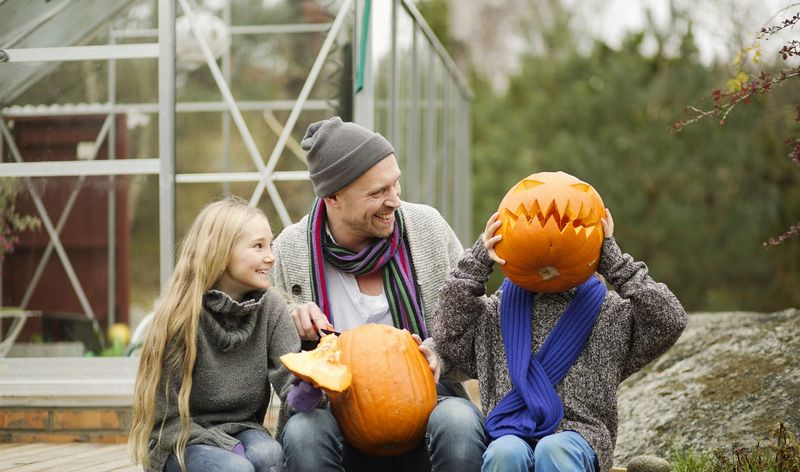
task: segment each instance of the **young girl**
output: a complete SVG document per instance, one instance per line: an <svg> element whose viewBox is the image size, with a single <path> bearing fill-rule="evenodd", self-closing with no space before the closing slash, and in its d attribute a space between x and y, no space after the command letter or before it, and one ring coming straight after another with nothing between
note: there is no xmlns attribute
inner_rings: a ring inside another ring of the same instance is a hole
<svg viewBox="0 0 800 472"><path fill-rule="evenodd" d="M290 389L291 376L279 359L282 354L299 351L299 338L281 296L269 286L269 273L275 261L271 246L273 237L265 215L235 196L207 205L195 219L184 238L178 261L165 293L158 302L153 321L144 343L135 389L133 421L129 445L134 462L142 464L146 471L265 471L282 470L283 459L280 445L262 426L270 396L270 383L283 401Z"/></svg>
<svg viewBox="0 0 800 472"><path fill-rule="evenodd" d="M611 469L617 430L617 386L624 379L664 353L678 338L686 325L686 314L679 301L667 287L651 279L645 264L622 252L613 237L613 221L609 212L602 221L604 238L597 270L615 290L606 290L605 284L593 276L575 289L554 293L533 293L506 281L497 293L486 297L485 285L495 263L504 264L493 249L503 236L494 235L500 225L496 213L488 220L484 233L464 255L441 289L431 332L444 365L453 366L478 379L487 432L492 440L484 454L483 471L607 471Z"/></svg>

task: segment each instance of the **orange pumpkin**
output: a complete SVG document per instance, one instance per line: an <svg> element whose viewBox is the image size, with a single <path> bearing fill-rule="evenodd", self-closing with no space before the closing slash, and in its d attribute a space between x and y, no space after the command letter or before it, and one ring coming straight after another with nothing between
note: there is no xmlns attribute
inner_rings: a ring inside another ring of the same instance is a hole
<svg viewBox="0 0 800 472"><path fill-rule="evenodd" d="M315 386L334 392L341 392L350 387L352 379L350 369L340 361L341 355L337 336L331 334L321 338L320 342L314 350L295 353L289 353L280 357L286 368L299 378Z"/></svg>
<svg viewBox="0 0 800 472"><path fill-rule="evenodd" d="M417 447L423 439L428 419L437 402L436 385L428 363L408 331L397 329L388 325L368 324L343 332L340 337L341 362L349 366L352 373L352 384L350 389L340 394L330 393L332 411L347 442L363 452L374 456L390 456L405 453Z"/></svg>
<svg viewBox="0 0 800 472"><path fill-rule="evenodd" d="M530 175L512 187L501 202L498 212L501 225L496 234L501 234L504 238L494 247L498 256L506 260L506 264L500 266L506 277L519 286L535 292L557 292L571 289L585 281L595 272L599 259L603 236L601 221L605 216L605 207L599 194L588 184L564 172L543 172Z"/></svg>

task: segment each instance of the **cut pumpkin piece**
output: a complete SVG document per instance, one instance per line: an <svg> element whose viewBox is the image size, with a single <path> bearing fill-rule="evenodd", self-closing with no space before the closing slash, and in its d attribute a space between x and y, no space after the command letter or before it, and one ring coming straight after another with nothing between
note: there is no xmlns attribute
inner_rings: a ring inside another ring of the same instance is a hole
<svg viewBox="0 0 800 472"><path fill-rule="evenodd" d="M352 375L348 366L340 362L341 355L338 337L333 334L322 336L318 345L314 350L285 354L280 358L289 371L302 380L322 389L333 392L342 392L348 389L352 382Z"/></svg>

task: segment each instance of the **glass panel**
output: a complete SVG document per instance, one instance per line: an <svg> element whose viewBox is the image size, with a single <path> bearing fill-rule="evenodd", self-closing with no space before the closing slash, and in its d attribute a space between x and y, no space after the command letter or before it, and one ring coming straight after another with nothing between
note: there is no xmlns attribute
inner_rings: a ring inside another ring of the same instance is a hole
<svg viewBox="0 0 800 472"><path fill-rule="evenodd" d="M445 138L446 128L443 104L445 99L444 81L446 80L446 72L442 64L437 55L433 51L433 78L432 76L433 90L432 100L433 108L433 120L431 125L436 131L435 137L432 146L432 152L429 158L432 160L432 168L431 175L432 183L431 190L432 205L441 210L441 178L445 164L443 160L444 153L443 145Z"/></svg>
<svg viewBox="0 0 800 472"><path fill-rule="evenodd" d="M418 84L414 100L418 126L418 136L416 146L419 170L417 195L414 201L425 202L425 172L428 155L427 142L430 133L428 126L428 115L427 111L429 104L428 96L429 92L430 60L429 44L422 31L417 27L415 32L416 38L415 48L416 52L415 57L417 84Z"/></svg>
<svg viewBox="0 0 800 472"><path fill-rule="evenodd" d="M446 210L446 203L444 199L443 177L446 173L445 150L445 146L447 134L447 125L444 104L446 100L446 90L445 86L446 74L437 57L436 64L436 68L437 72L435 80L436 95L435 106L437 134L437 138L435 148L436 172L436 177L434 189L435 201L436 206L444 215Z"/></svg>
<svg viewBox="0 0 800 472"><path fill-rule="evenodd" d="M404 173L404 188L409 180L416 180L416 154L411 147L412 127L419 125L411 116L412 107L411 105L413 80L414 42L414 23L407 11L403 8L398 9L396 46L397 50L397 101L395 134L393 144L397 153L401 168ZM411 196L407 194L405 198Z"/></svg>
<svg viewBox="0 0 800 472"><path fill-rule="evenodd" d="M372 43L372 63L374 87L375 91L374 100L375 113L374 118L374 129L392 141L390 125L392 76L392 58L391 54L392 40L392 11L394 1L372 2L372 21L370 25L370 35Z"/></svg>
<svg viewBox="0 0 800 472"><path fill-rule="evenodd" d="M440 210L450 222L453 217L452 211L453 209L452 204L454 188L453 184L454 162L453 158L454 148L453 144L454 128L454 105L453 107L454 84L449 74L445 74L442 82L443 92L442 109L441 107L442 119L441 150L440 158L441 162L440 187Z"/></svg>
<svg viewBox="0 0 800 472"><path fill-rule="evenodd" d="M122 346L113 347L104 334L112 323L128 324L128 334L151 309L159 289L159 190L158 175L6 177L0 169L0 216L29 215L38 222L37 228L5 227L0 283L0 307L24 307L36 315L28 318L15 341L37 345L13 348L7 355L43 356L56 355L122 355ZM139 59L50 62L0 64L0 78L12 74L17 65L29 68L26 83L6 86L0 118L9 135L0 135L0 163L53 163L44 170L65 172L59 161L82 162L83 167L75 173L95 172L109 160L153 159L158 157L158 59ZM98 10L92 20L102 19L101 24L80 23L70 42L18 45L22 48L61 46L155 43L154 31L153 1L135 5L119 16L119 2L113 0L107 3L97 2L90 8ZM68 21L77 13L70 7L59 13L59 21ZM11 319L0 322L0 339L9 334ZM139 32L132 35L119 34L134 28ZM62 32L51 29L47 33L57 36ZM77 17L91 15L86 10ZM46 230L49 224L56 236Z"/></svg>
<svg viewBox="0 0 800 472"><path fill-rule="evenodd" d="M437 93L436 83L438 75L438 69L435 59L435 54L428 41L424 39L423 43L421 61L424 65L424 75L422 99L423 128L422 139L423 145L422 150L423 172L422 177L423 185L422 202L431 205L435 205L435 188L437 157L437 147L436 147L438 132L436 107Z"/></svg>
<svg viewBox="0 0 800 472"><path fill-rule="evenodd" d="M158 177L148 176L102 176L34 178L0 178L0 212L13 221L25 223L25 217L35 218L36 227L12 226L2 237L5 241L0 274L1 305L5 307L23 307L33 311L16 339L16 343L36 343L10 349L8 356L53 354L81 356L90 351L99 354L103 351L103 340L96 335L88 312L92 312L103 333L111 323L124 323L134 327L151 308L159 287L158 254ZM21 153L33 161L40 152L66 152L64 148L37 148L28 141L31 121L15 123L14 136ZM42 222L48 218L58 237L53 239ZM9 334L11 320L7 318L2 326L2 336ZM106 354L121 354L121 349L114 350L106 343ZM4 151L3 161L7 163L8 153ZM71 125L76 126L80 121L71 119ZM38 203L46 213L38 213ZM57 245L63 248L63 255L56 249ZM104 159L106 152L102 149L100 159ZM80 129L68 128L77 134ZM65 134L63 126L57 133ZM110 254L114 264L109 265Z"/></svg>
<svg viewBox="0 0 800 472"><path fill-rule="evenodd" d="M458 89L455 94L454 148L454 187L453 191L455 219L453 225L454 229L460 238L467 244L472 231L468 226L468 217L470 206L470 175L471 171L468 150L469 145L467 135L470 117L469 112L468 102Z"/></svg>
<svg viewBox="0 0 800 472"><path fill-rule="evenodd" d="M310 24L330 25L338 11L338 7L296 2L233 2L230 8L230 27L224 27L225 9L204 11L204 24L219 23L230 32L230 88L258 150L257 156L247 145L242 132L220 107L225 107L219 88L205 62L189 62L178 57L177 98L179 102L219 101L218 109L211 113L179 113L176 127L182 135L192 138L178 141L177 172L253 172L257 170L256 160L268 161L288 119L291 108L298 97L326 38L327 32L284 29L276 32L267 27ZM352 119L352 37L353 14L346 16L344 24L315 81L301 116L292 129L289 140L275 164L277 170L306 170L299 144L309 123L337 114ZM224 71L226 62L223 48L220 61ZM223 193L231 192L230 186L223 186ZM194 41L193 36L188 34L187 42Z"/></svg>
<svg viewBox="0 0 800 472"><path fill-rule="evenodd" d="M282 198L282 202L293 221L298 221L309 212L311 204L315 197L311 183L307 181L274 182ZM276 235L283 227L275 209L275 204L267 196L262 202L261 208L268 214L273 231Z"/></svg>

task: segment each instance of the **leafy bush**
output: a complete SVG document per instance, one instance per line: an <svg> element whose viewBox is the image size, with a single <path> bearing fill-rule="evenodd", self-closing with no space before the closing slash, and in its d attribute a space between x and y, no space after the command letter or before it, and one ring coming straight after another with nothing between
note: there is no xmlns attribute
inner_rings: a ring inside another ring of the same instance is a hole
<svg viewBox="0 0 800 472"><path fill-rule="evenodd" d="M38 228L41 223L39 219L33 216L27 215L21 215L16 211L15 204L16 196L18 189L15 180L8 178L2 178L0 181L0 263L1 265L6 255L11 253L16 245L19 241L19 233L26 230Z"/></svg>

